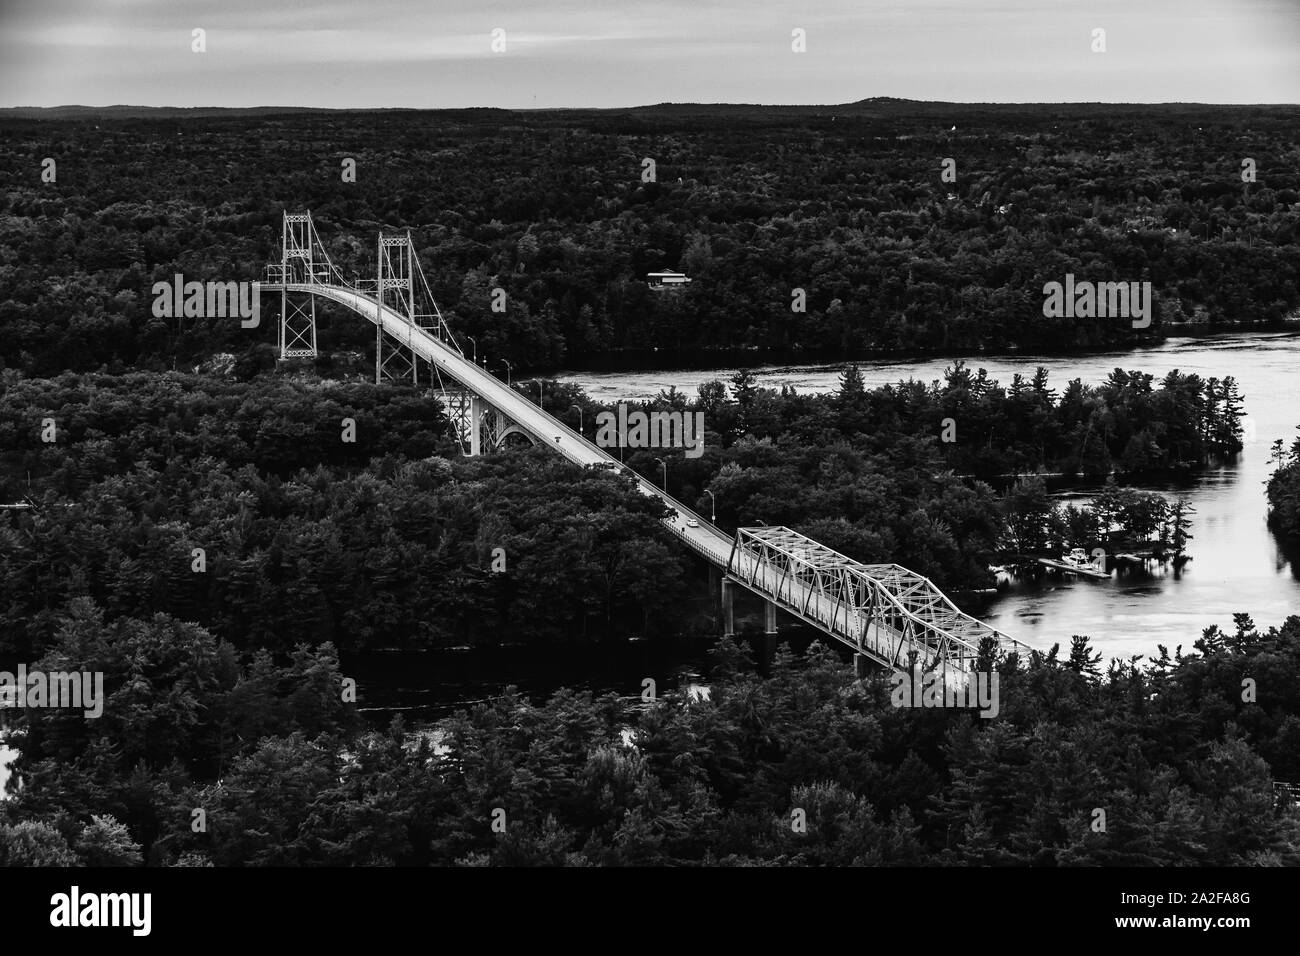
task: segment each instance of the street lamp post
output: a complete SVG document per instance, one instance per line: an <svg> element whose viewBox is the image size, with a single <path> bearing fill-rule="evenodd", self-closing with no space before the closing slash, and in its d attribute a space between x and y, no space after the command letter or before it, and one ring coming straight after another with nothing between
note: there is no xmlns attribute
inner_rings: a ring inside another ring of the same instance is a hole
<svg viewBox="0 0 1300 956"><path fill-rule="evenodd" d="M654 460L659 463L660 463L663 469L663 490L667 493L667 475L666 462L664 459L656 457Z"/></svg>
<svg viewBox="0 0 1300 956"><path fill-rule="evenodd" d="M508 386L512 384L512 367L511 363L507 360L502 360L502 362L507 368L508 375L507 382Z"/></svg>
<svg viewBox="0 0 1300 956"><path fill-rule="evenodd" d="M466 335L466 337L472 344L473 349L472 362L477 365L477 347L475 337Z"/></svg>
<svg viewBox="0 0 1300 956"><path fill-rule="evenodd" d="M578 411L580 427L579 428L580 434L584 434L583 419L583 411L580 405L574 404L570 408Z"/></svg>
<svg viewBox="0 0 1300 956"><path fill-rule="evenodd" d="M711 522L716 524L716 500L713 492L706 489L705 492L711 499Z"/></svg>
<svg viewBox="0 0 1300 956"><path fill-rule="evenodd" d="M540 378L537 383L539 388L539 408L543 407L543 382Z"/></svg>

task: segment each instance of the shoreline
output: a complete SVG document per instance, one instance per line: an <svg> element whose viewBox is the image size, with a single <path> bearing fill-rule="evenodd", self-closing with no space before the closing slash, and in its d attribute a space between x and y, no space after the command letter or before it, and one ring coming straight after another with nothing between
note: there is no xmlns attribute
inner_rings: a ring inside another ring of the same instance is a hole
<svg viewBox="0 0 1300 956"><path fill-rule="evenodd" d="M1182 326L1182 334L1165 335L1126 347L1023 351L1013 346L996 349L961 350L837 352L828 350L703 349L689 352L655 349L631 349L605 353L591 361L562 367L535 366L527 369L527 379L561 380L584 375L607 375L696 372L724 369L771 370L797 368L826 368L859 364L913 364L945 359L963 359L976 369L979 361L999 359L1024 361L1035 358L1057 361L1072 358L1088 359L1101 356L1137 354L1169 345L1170 340L1181 339L1196 341L1231 335L1284 336L1300 333L1300 313L1280 323L1244 323L1221 327ZM692 361L669 363L670 356L690 356Z"/></svg>

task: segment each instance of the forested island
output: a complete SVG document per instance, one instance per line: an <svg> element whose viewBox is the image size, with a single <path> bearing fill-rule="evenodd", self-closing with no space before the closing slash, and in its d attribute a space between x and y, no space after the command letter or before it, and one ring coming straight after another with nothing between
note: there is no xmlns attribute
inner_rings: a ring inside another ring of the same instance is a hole
<svg viewBox="0 0 1300 956"><path fill-rule="evenodd" d="M713 633L717 623L682 598L700 575L659 522L664 510L617 474L579 469L542 448L511 448L487 458L463 459L436 393L405 387L323 381L312 375L238 378L168 372L27 379L8 369L0 396L0 499L31 503L0 524L0 652L22 656L44 653L65 602L87 595L114 615L172 614L244 649L288 650L303 641L333 640L344 651L381 647L447 647L499 642L592 641L635 633ZM1118 370L1099 387L1073 381L1057 397L1042 374L1006 388L956 363L943 382L864 389L858 370L847 368L838 392L819 396L757 388L749 372L702 386L694 399L667 393L644 408L698 410L705 416L705 446L699 458L660 449L627 450L626 465L645 475L657 473L656 452L667 460L668 491L731 528L764 523L791 527L862 563L899 563L953 590L992 585L991 567L1013 556L1151 540L1180 552L1188 539L1188 520L1162 495L1109 486L1087 508L1055 503L1038 477L999 489L965 469L993 476L1014 465L1105 475L1122 466L1183 466L1240 450L1239 403L1214 400L1234 387L1175 373L1154 389L1149 376ZM574 386L518 387L577 428L582 407L589 425L601 408ZM495 547L509 555L506 573L493 573L489 558ZM354 422L355 441L343 441L344 419Z"/></svg>

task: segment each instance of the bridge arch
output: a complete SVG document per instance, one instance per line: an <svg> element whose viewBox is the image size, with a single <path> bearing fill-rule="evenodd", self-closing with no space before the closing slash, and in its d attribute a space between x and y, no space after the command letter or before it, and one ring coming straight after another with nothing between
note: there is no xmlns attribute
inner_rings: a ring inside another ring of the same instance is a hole
<svg viewBox="0 0 1300 956"><path fill-rule="evenodd" d="M494 443L494 447L499 448L505 448L507 439L511 436L522 436L530 445L537 446L540 442L535 437L525 430L516 425L511 424L496 436Z"/></svg>

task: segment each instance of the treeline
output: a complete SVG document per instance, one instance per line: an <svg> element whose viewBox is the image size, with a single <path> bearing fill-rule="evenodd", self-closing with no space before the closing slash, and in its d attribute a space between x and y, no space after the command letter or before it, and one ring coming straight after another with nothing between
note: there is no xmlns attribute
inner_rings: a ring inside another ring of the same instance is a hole
<svg viewBox="0 0 1300 956"><path fill-rule="evenodd" d="M1102 383L1089 386L1076 377L1059 393L1049 385L1047 371L1039 366L1030 378L1015 373L1007 387L988 377L984 369L972 372L961 359L946 369L943 383L908 382L879 390L885 414L894 410L905 426L922 427L937 418L953 422L950 441L940 432L946 459L960 472L984 476L1039 472L1091 475L1143 473L1191 469L1214 457L1230 456L1242 451L1243 397L1233 376L1207 378L1173 369L1153 388L1153 374L1115 368ZM860 391L855 370L850 370L841 390Z"/></svg>
<svg viewBox="0 0 1300 956"><path fill-rule="evenodd" d="M817 643L802 658L780 651L769 679L757 676L735 644L718 644L705 700L679 690L653 700L561 690L540 704L509 693L444 720L430 733L410 734L398 719L384 732L359 731L337 691L343 679L329 649L299 653L289 669L242 661L229 645L165 615L107 623L88 597L69 601L43 666L103 669L108 700L100 721L50 709L24 710L27 733L15 739L24 786L0 807L0 861L12 865L730 865L849 865L1220 866L1300 864L1300 816L1275 804L1272 780L1300 780L1300 617L1263 632L1238 613L1233 633L1207 627L1193 654L1112 662L1103 672L1085 637L1074 637L1070 651L986 659L999 675L999 713L891 707L890 684L882 674L859 682L835 653ZM1256 681L1258 698L1242 701L1244 679Z"/></svg>
<svg viewBox="0 0 1300 956"><path fill-rule="evenodd" d="M480 353L522 368L574 364L619 350L757 349L819 352L1095 348L1150 341L1171 323L1279 323L1300 305L1300 243L1296 243L1300 175L1291 159L1295 110L1278 108L970 107L878 102L827 110L636 111L529 114L463 111L260 116L253 136L244 117L3 120L0 164L13 173L0 205L0 335L4 361L30 374L199 365L215 352L243 353L270 342L273 314L252 332L229 320L162 320L151 315L151 286L178 273L199 281L254 280L278 253L282 209L312 209L331 258L348 274L371 275L377 229L411 229L435 295L455 329L476 338ZM1156 298L1153 325L1137 332L1128 319L1043 318L1043 285L1069 274L1088 281L1151 281ZM348 318L321 322L325 351L364 348L369 326ZM685 270L695 281L679 293L655 294L644 274L665 268ZM42 157L57 160L57 182L41 183ZM1258 182L1241 182L1243 156L1256 160ZM356 183L341 181L342 159L356 159ZM507 293L505 313L490 310L495 288ZM944 157L955 161L956 181L942 180ZM655 161L655 181L641 179L646 158Z"/></svg>

